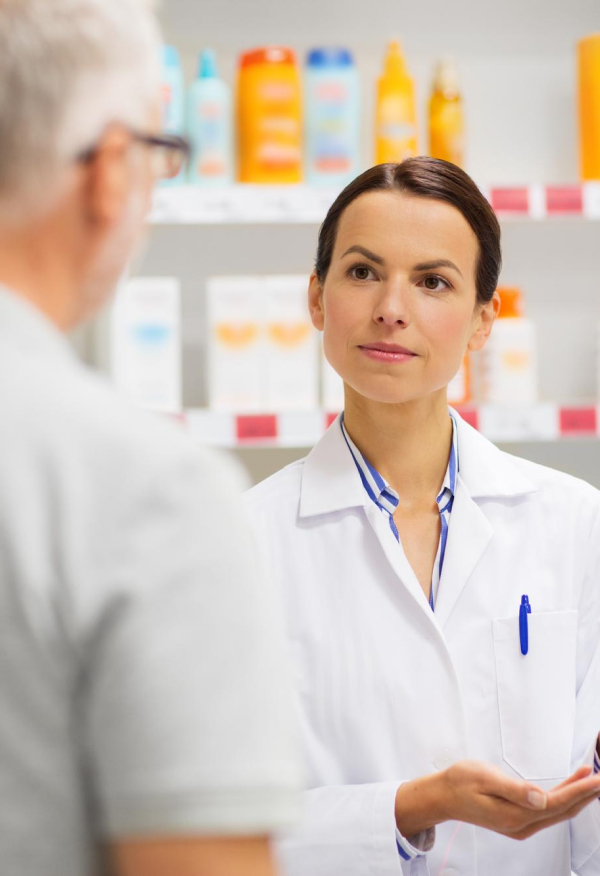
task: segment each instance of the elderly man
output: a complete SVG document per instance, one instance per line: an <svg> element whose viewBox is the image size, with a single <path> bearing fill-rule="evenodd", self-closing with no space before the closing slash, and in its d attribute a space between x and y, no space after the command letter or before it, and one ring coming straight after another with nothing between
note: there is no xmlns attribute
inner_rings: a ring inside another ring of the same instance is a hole
<svg viewBox="0 0 600 876"><path fill-rule="evenodd" d="M228 467L190 445L177 428L132 412L74 358L62 334L83 321L102 304L124 269L139 233L156 175L175 173L181 164L184 143L159 137L159 42L155 18L141 0L2 0L0 7L0 807L0 870L7 876L83 876L108 872L124 876L270 876L272 869L267 836L294 820L298 781L276 601L256 571L254 553Z"/></svg>

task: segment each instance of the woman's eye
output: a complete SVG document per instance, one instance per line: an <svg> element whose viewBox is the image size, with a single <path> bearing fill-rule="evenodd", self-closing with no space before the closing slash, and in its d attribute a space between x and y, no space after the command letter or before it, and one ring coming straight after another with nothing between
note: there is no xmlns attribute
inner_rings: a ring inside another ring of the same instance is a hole
<svg viewBox="0 0 600 876"><path fill-rule="evenodd" d="M434 276L429 276L422 281L426 289L429 291L437 292L449 288L449 284L444 280L440 277Z"/></svg>
<svg viewBox="0 0 600 876"><path fill-rule="evenodd" d="M358 280L364 281L369 279L372 273L371 269L365 265L358 265L351 269L351 273L354 278Z"/></svg>

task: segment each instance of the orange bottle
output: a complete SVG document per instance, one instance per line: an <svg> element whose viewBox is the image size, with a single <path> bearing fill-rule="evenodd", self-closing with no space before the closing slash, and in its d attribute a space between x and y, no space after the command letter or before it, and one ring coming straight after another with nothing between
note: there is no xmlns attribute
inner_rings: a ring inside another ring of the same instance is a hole
<svg viewBox="0 0 600 876"><path fill-rule="evenodd" d="M579 109L581 164L581 177L584 181L595 180L600 180L600 32L589 36L581 40L578 45L579 103Z"/></svg>
<svg viewBox="0 0 600 876"><path fill-rule="evenodd" d="M429 155L452 163L460 167L464 166L464 123L463 106L459 86L457 69L452 59L445 59L437 65L429 107Z"/></svg>
<svg viewBox="0 0 600 876"><path fill-rule="evenodd" d="M247 183L282 184L300 182L302 178L302 127L300 75L294 52L286 48L272 47L257 49L243 54L240 60L238 93L239 182Z"/></svg>
<svg viewBox="0 0 600 876"><path fill-rule="evenodd" d="M415 100L414 83L408 71L400 45L397 41L392 41L389 45L384 64L383 75L378 79L375 128L375 163L400 162L406 158L417 155L416 111Z"/></svg>

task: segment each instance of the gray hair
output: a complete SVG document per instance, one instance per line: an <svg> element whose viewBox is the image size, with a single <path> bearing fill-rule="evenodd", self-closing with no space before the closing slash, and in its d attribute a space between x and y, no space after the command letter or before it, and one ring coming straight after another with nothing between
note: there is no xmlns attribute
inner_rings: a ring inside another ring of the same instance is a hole
<svg viewBox="0 0 600 876"><path fill-rule="evenodd" d="M151 0L0 0L0 219L16 212L29 213L57 196L69 165L79 152L93 145L107 125L114 122L133 127L147 126L151 108L158 99L160 76L160 36Z"/></svg>

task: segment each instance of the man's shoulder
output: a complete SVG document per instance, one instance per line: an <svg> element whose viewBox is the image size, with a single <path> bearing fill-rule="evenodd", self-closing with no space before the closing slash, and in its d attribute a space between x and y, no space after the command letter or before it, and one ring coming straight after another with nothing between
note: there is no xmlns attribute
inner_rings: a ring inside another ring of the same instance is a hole
<svg viewBox="0 0 600 876"><path fill-rule="evenodd" d="M128 400L119 396L107 380L73 359L46 366L43 361L26 356L11 355L13 378L0 377L0 400L6 425L0 440L0 449L18 448L34 466L37 462L59 468L68 467L85 474L86 481L114 473L114 478L157 477L182 464L198 465L207 470L216 464L210 452L195 446L178 423L171 418L135 409Z"/></svg>

